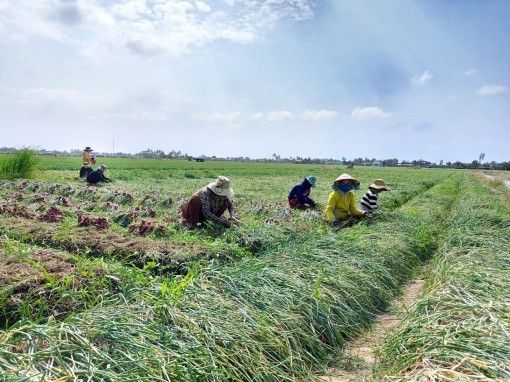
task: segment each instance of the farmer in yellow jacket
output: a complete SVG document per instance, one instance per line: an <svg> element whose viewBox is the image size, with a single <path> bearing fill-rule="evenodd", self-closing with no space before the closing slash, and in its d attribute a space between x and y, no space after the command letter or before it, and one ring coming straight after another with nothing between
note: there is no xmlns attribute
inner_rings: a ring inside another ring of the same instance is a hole
<svg viewBox="0 0 510 382"><path fill-rule="evenodd" d="M366 218L371 218L370 213L362 211L356 207L355 195L351 190L359 188L360 181L345 173L337 178L332 185L333 190L329 195L326 211L327 220L335 227L341 225L348 226Z"/></svg>
<svg viewBox="0 0 510 382"><path fill-rule="evenodd" d="M83 151L82 156L82 166L80 169L80 178L82 178L86 177L89 173L93 171L93 169L90 165L90 163L95 164L96 162L95 158L89 153L94 150L87 146Z"/></svg>

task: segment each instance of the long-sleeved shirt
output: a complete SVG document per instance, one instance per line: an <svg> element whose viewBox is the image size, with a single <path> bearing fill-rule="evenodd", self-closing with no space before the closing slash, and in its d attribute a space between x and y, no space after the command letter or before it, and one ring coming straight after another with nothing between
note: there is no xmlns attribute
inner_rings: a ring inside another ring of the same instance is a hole
<svg viewBox="0 0 510 382"><path fill-rule="evenodd" d="M296 204L301 203L305 203L310 205L314 205L315 203L309 196L311 189L311 184L306 179L301 182L295 185L291 190L288 196L289 201L297 199Z"/></svg>
<svg viewBox="0 0 510 382"><path fill-rule="evenodd" d="M83 151L82 156L82 161L83 165L89 165L90 163L90 153L87 151Z"/></svg>
<svg viewBox="0 0 510 382"><path fill-rule="evenodd" d="M355 195L351 190L343 195L337 190L333 190L329 195L328 202L326 210L326 215L329 221L331 222L338 219L346 219L349 215L356 216L363 216L364 212L358 209L355 204Z"/></svg>
<svg viewBox="0 0 510 382"><path fill-rule="evenodd" d="M369 189L363 196L360 205L360 209L364 211L371 212L377 209L378 197L378 193L373 191Z"/></svg>
<svg viewBox="0 0 510 382"><path fill-rule="evenodd" d="M110 181L110 179L104 176L103 172L99 169L96 169L88 174L86 180L89 183L96 183L100 181L104 181L106 182Z"/></svg>
<svg viewBox="0 0 510 382"><path fill-rule="evenodd" d="M212 220L217 222L222 223L222 221L218 215L218 212L220 212L227 202L227 208L231 217L234 215L234 209L232 201L228 197L224 196L220 196L216 194L206 187L204 187L194 194L199 196L202 204L202 210L204 215L207 220Z"/></svg>

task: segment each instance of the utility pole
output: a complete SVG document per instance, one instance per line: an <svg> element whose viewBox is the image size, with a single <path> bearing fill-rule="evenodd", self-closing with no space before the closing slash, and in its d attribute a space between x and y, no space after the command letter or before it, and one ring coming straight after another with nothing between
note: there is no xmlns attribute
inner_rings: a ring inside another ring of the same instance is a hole
<svg viewBox="0 0 510 382"><path fill-rule="evenodd" d="M115 154L115 132L113 127L112 132L112 158Z"/></svg>

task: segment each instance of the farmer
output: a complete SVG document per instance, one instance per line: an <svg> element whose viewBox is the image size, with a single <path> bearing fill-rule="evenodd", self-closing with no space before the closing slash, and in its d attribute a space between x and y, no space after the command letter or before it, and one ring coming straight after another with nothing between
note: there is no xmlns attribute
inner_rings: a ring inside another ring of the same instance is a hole
<svg viewBox="0 0 510 382"><path fill-rule="evenodd" d="M316 178L313 176L306 176L303 181L295 185L291 190L288 196L288 201L290 206L293 207L304 208L308 206L315 207L315 201L310 198L311 188L315 186L316 182Z"/></svg>
<svg viewBox="0 0 510 382"><path fill-rule="evenodd" d="M363 195L360 205L360 209L366 212L373 213L378 207L378 194L384 191L388 191L390 190L382 179L375 179L373 183L369 186L369 190Z"/></svg>
<svg viewBox="0 0 510 382"><path fill-rule="evenodd" d="M89 173L93 171L93 167L90 167L90 163L95 164L96 162L94 158L90 153L90 152L94 151L89 147L87 146L84 150L82 154L82 166L80 169L80 178L82 178L86 177Z"/></svg>
<svg viewBox="0 0 510 382"><path fill-rule="evenodd" d="M326 211L327 218L333 227L337 227L341 224L345 226L349 226L365 218L370 218L371 215L358 209L355 204L355 196L351 189L359 188L360 181L345 173L337 178L332 185L333 190L329 195Z"/></svg>
<svg viewBox="0 0 510 382"><path fill-rule="evenodd" d="M230 227L233 220L237 220L234 216L234 209L232 199L234 193L230 185L230 180L224 176L218 176L216 181L209 184L198 191L193 195L182 209L182 216L187 225L187 229L196 229L198 223L203 223L207 221L213 221L218 223L227 228ZM230 217L226 220L220 217L228 209Z"/></svg>
<svg viewBox="0 0 510 382"><path fill-rule="evenodd" d="M91 184L95 184L99 182L111 182L111 179L107 177L103 174L107 172L107 170L106 166L102 165L99 168L89 173L86 178L86 181Z"/></svg>

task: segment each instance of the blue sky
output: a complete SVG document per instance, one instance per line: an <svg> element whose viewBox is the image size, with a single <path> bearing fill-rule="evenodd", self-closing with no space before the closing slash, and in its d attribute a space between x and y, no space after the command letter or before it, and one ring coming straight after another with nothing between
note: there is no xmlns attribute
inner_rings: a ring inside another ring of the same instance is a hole
<svg viewBox="0 0 510 382"><path fill-rule="evenodd" d="M504 0L328 0L203 0L199 1L155 0L0 0L0 146L71 150L91 146L97 151L139 152L146 149L177 150L194 155L271 157L274 152L282 157L416 159L471 162L485 152L485 161L508 161L510 136L510 1Z"/></svg>

